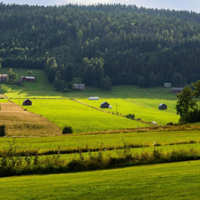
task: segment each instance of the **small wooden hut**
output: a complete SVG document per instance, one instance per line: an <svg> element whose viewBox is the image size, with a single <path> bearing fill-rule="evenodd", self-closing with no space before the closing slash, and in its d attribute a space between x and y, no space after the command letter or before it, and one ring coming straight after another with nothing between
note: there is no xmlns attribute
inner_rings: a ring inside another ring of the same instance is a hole
<svg viewBox="0 0 200 200"><path fill-rule="evenodd" d="M106 102L103 102L100 106L100 108L112 108L112 106L110 106L110 104Z"/></svg>
<svg viewBox="0 0 200 200"><path fill-rule="evenodd" d="M167 109L167 105L162 103L162 104L159 105L159 109L162 110L166 110Z"/></svg>
<svg viewBox="0 0 200 200"><path fill-rule="evenodd" d="M32 105L32 101L28 99L27 99L23 101L23 106L30 105Z"/></svg>

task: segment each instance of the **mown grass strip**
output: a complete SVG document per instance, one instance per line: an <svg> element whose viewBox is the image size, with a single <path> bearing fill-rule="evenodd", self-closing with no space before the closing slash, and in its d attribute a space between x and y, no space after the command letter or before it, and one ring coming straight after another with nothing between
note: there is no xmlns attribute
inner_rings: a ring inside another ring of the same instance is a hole
<svg viewBox="0 0 200 200"><path fill-rule="evenodd" d="M21 199L29 200L30 199L63 199L100 200L104 199L106 200L121 199L125 200L132 199L140 199L144 200L149 199L199 199L200 161L191 161L189 162L184 162L155 165L129 167L125 168L76 173L44 175L24 176L18 176L6 178L0 178L0 199L8 200Z"/></svg>

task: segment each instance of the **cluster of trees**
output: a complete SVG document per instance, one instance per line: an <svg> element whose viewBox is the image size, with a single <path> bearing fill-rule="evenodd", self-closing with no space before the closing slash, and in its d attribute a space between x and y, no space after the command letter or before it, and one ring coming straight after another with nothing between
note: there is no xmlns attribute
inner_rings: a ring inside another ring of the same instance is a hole
<svg viewBox="0 0 200 200"><path fill-rule="evenodd" d="M64 66L62 63L62 65L58 65L56 61L55 57L49 57L49 55L47 52L44 59L45 61L45 71L47 78L50 83L53 83L55 89L59 91L67 91L72 89L72 83L71 83L73 80L73 74L71 65Z"/></svg>
<svg viewBox="0 0 200 200"><path fill-rule="evenodd" d="M0 56L3 67L17 67L45 69L49 81L55 84L56 88L63 90L70 81L63 76L69 65L74 76L82 77L85 84L97 87L107 87L107 82L112 82L112 85L118 85L127 84L138 85L142 87L150 87L161 85L165 82L171 82L176 86L194 82L199 79L200 53L200 14L185 11L163 10L139 8L133 5L101 5L103 4L88 6L81 5L51 6L33 6L12 4L8 5L0 3ZM49 54L47 63L46 51Z"/></svg>
<svg viewBox="0 0 200 200"><path fill-rule="evenodd" d="M17 78L17 74L13 72L12 68L10 68L8 72L8 81L11 83L15 82L15 81ZM2 66L0 61L0 68L1 70L1 66Z"/></svg>
<svg viewBox="0 0 200 200"><path fill-rule="evenodd" d="M180 121L181 123L190 122L190 123L195 122L200 122L200 110L198 106L197 100L200 96L200 80L192 84L192 89L189 87L184 87L183 91L179 94L177 95L178 99L176 106L177 114L180 114Z"/></svg>

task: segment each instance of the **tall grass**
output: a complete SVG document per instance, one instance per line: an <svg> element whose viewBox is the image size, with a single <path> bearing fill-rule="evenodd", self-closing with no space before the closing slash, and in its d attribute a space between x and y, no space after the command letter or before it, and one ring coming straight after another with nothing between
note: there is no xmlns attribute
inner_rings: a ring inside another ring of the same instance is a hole
<svg viewBox="0 0 200 200"><path fill-rule="evenodd" d="M3 151L0 155L0 177L7 176L29 174L61 173L66 172L72 172L92 170L112 168L130 166L152 164L174 162L192 160L196 160L200 159L200 151L192 149L186 150L181 149L176 151L168 152L163 152L155 148L152 152L132 153L130 147L125 141L124 144L123 149L117 150L115 155L108 153L103 155L103 145L97 153L92 153L88 147L88 156L84 156L80 148L77 154L72 154L68 155L64 158L60 156L60 150L59 148L57 154L50 157L48 156L38 156L38 152L37 150L33 156L27 152L24 157L23 157L15 152L23 147L16 146L14 141L10 143L8 148Z"/></svg>

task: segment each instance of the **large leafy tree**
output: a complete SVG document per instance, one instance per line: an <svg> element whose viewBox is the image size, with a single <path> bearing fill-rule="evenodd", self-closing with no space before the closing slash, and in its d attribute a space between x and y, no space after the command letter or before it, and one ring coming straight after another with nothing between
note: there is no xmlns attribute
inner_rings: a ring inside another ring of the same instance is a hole
<svg viewBox="0 0 200 200"><path fill-rule="evenodd" d="M198 82L192 84L194 88L195 92L196 99L197 98L199 98L200 96L200 80L196 81Z"/></svg>
<svg viewBox="0 0 200 200"><path fill-rule="evenodd" d="M17 74L13 72L12 68L10 68L8 74L9 83L10 82L14 82L16 80L17 76Z"/></svg>
<svg viewBox="0 0 200 200"><path fill-rule="evenodd" d="M197 107L197 103L194 97L195 97L195 95L194 91L193 91L188 87L184 87L183 91L179 94L177 96L178 100L176 106L177 115L178 114L180 114L181 120L183 122L185 122L186 118L187 115L190 109L193 109Z"/></svg>

